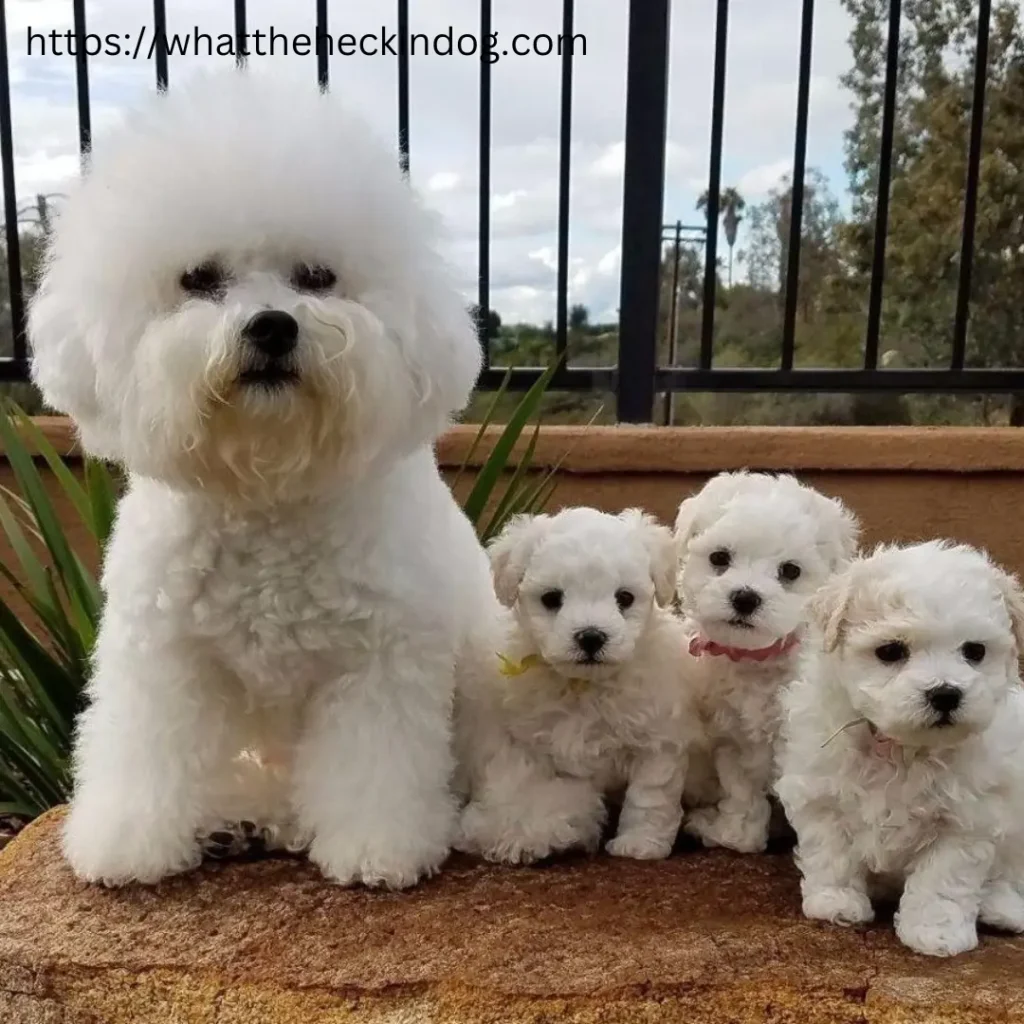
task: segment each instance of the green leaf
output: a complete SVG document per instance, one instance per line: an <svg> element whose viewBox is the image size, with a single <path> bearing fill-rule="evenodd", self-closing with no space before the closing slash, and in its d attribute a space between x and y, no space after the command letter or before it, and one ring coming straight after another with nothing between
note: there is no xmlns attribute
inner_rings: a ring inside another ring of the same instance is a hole
<svg viewBox="0 0 1024 1024"><path fill-rule="evenodd" d="M524 395L478 473L476 481L464 504L464 512L478 530L483 510L487 507L498 481L506 470L512 452L527 422L539 407L548 386L557 369L557 361L547 368Z"/></svg>

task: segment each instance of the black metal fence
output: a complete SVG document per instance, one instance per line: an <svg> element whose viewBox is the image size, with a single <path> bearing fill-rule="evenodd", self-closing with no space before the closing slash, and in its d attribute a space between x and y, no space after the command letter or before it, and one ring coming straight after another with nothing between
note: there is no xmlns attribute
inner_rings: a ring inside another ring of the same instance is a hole
<svg viewBox="0 0 1024 1024"><path fill-rule="evenodd" d="M554 351L563 361L552 386L561 390L614 392L620 421L651 422L659 393L754 391L811 393L914 392L997 394L1024 392L1024 368L973 369L964 365L968 333L992 0L978 0L973 97L957 293L949 366L925 369L885 369L879 363L902 2L890 1L873 256L862 367L851 369L802 368L794 366L815 10L815 0L803 0L801 25L789 236L786 257L780 364L774 369L716 367L714 347L729 0L717 0L706 223L712 227L703 232L704 272L699 351L695 366L658 365L658 349L664 233L663 218L671 0L621 0L629 6L618 355L617 366L581 367L565 363L568 344L569 190L571 171L573 47L563 46L561 56L559 203L557 223L557 312L554 327ZM0 0L0 148L14 357L0 361L0 380L24 380L26 375L25 306L18 230L19 214L15 180L5 0ZM481 58L479 76L479 227L478 310L490 310L491 102L491 61ZM409 121L409 0L396 0L399 36L397 121L401 164L408 171L412 134ZM86 0L73 0L80 151L84 158L91 145ZM505 378L507 368L491 365L486 316L481 316L481 339L486 359L479 386L494 390ZM233 0L238 62L244 61L247 0ZM525 389L542 373L542 367L517 367L511 371L511 388ZM479 0L479 32L483 47L491 34L493 0ZM168 52L157 45L154 62L157 88L169 87ZM329 31L330 0L307 0L314 5L318 38ZM165 0L152 0L153 26L158 40L166 31ZM562 0L562 36L573 38L575 0ZM316 77L323 88L329 87L328 51L320 46L316 55Z"/></svg>

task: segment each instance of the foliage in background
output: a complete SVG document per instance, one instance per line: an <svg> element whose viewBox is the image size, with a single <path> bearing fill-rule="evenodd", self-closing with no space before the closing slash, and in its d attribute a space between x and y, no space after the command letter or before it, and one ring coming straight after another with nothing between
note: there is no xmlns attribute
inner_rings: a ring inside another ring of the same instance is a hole
<svg viewBox="0 0 1024 1024"><path fill-rule="evenodd" d="M48 476L65 499L59 507L70 508L87 535L97 565L105 550L115 517L119 486L115 474L104 464L86 459L82 476L77 476L21 408L9 401L0 406L0 438L17 483L17 492L0 487L0 526L14 555L13 564L0 563L0 574L14 592L16 601L0 600L0 814L30 820L52 806L66 802L71 792L70 757L75 717L81 709L102 609L102 596L98 582L70 541L70 532L45 484ZM538 474L532 464L541 425L538 418L519 459L514 449L537 414L555 369L552 365L517 402L480 469L462 506L485 543L515 514L540 511L553 494L558 464ZM487 416L459 474L467 470L494 419ZM493 398L493 410L505 401L506 385ZM33 455L33 447L44 462L41 466Z"/></svg>
<svg viewBox="0 0 1024 1024"><path fill-rule="evenodd" d="M105 465L87 459L80 480L22 410L8 403L0 411L0 437L19 490L0 489L0 524L15 558L15 564L0 564L0 573L17 595L18 604L0 598L0 813L30 818L67 799L70 792L69 756L74 720L81 707L102 606L99 583L70 543L69 533L44 482L44 472L32 456L33 446L42 458L95 547L94 556L102 555L114 521L117 496L115 477Z"/></svg>

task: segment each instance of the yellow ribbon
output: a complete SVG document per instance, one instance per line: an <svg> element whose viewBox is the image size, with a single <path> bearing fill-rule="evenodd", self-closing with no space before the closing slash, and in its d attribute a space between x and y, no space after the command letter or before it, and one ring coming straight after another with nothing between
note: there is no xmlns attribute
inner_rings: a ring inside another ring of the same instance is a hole
<svg viewBox="0 0 1024 1024"><path fill-rule="evenodd" d="M516 662L499 652L497 656L501 664L500 672L503 676L514 677L522 675L531 669L543 663L543 659L537 654L530 654ZM578 677L567 678L567 685L572 692L578 694L583 692L589 688L590 683L589 679Z"/></svg>

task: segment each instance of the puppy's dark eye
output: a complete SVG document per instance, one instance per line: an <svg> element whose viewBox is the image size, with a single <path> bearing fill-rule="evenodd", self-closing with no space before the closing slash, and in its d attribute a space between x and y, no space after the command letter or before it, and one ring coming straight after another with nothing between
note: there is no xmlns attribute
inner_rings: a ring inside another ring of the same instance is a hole
<svg viewBox="0 0 1024 1024"><path fill-rule="evenodd" d="M179 282L182 289L190 294L201 295L215 295L223 290L226 276L224 269L215 261L208 261L187 270L181 275Z"/></svg>
<svg viewBox="0 0 1024 1024"><path fill-rule="evenodd" d="M720 569L728 568L731 563L731 555L728 550L721 549L712 552L709 556L709 563L714 567Z"/></svg>
<svg viewBox="0 0 1024 1024"><path fill-rule="evenodd" d="M802 571L799 565L790 561L779 564L778 575L781 580L788 582L795 582L800 576Z"/></svg>
<svg viewBox="0 0 1024 1024"><path fill-rule="evenodd" d="M986 648L984 644L979 642L965 642L961 648L961 652L965 660L973 664L978 664L983 660L986 654Z"/></svg>
<svg viewBox="0 0 1024 1024"><path fill-rule="evenodd" d="M635 600L635 595L630 591L625 589L621 589L616 592L616 601L620 610L624 611L633 605Z"/></svg>
<svg viewBox="0 0 1024 1024"><path fill-rule="evenodd" d="M563 595L562 590L554 589L543 592L540 599L543 606L550 611L555 611L561 608L563 601Z"/></svg>
<svg viewBox="0 0 1024 1024"><path fill-rule="evenodd" d="M335 285L337 279L335 274L330 268L320 265L297 264L293 269L291 280L293 286L299 290L315 292L327 291Z"/></svg>
<svg viewBox="0 0 1024 1024"><path fill-rule="evenodd" d="M910 656L909 647L904 643L899 641L895 641L878 646L875 651L876 657L882 662L888 664L894 664L905 660Z"/></svg>

